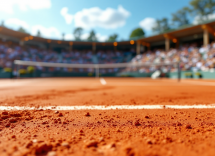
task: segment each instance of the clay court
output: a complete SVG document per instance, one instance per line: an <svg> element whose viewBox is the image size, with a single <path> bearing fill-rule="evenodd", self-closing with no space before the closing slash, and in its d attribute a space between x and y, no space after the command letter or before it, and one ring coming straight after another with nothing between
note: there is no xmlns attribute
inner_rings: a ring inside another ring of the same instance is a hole
<svg viewBox="0 0 215 156"><path fill-rule="evenodd" d="M28 79L0 80L0 87L1 92L0 97L1 108L0 131L0 156L11 155L17 156L20 155L46 155L50 156L61 155L128 155L130 156L139 155L161 156L172 155L190 156L195 155L213 155L215 151L214 135L215 129L215 81L211 80L182 80L179 84L178 80L162 79L157 80L138 78L107 78L103 79L95 78L42 78L40 79Z"/></svg>

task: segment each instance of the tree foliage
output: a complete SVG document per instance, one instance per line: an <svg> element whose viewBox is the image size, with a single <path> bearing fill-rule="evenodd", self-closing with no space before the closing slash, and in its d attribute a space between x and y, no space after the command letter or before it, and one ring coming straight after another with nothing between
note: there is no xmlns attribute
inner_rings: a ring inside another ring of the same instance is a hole
<svg viewBox="0 0 215 156"><path fill-rule="evenodd" d="M94 30L92 30L89 35L87 39L89 41L97 41L97 39L96 34Z"/></svg>
<svg viewBox="0 0 215 156"><path fill-rule="evenodd" d="M189 17L191 11L190 8L186 7L183 8L175 13L172 14L172 21L174 26L178 26L179 27L181 26L190 24Z"/></svg>
<svg viewBox="0 0 215 156"><path fill-rule="evenodd" d="M137 28L133 30L130 35L130 39L137 37L140 38L138 37L142 37L146 34L145 33L142 28Z"/></svg>
<svg viewBox="0 0 215 156"><path fill-rule="evenodd" d="M213 14L215 10L215 0L191 0L190 4L191 6L191 12L192 14L195 18L195 23L201 23L210 19L210 15L213 19Z"/></svg>
<svg viewBox="0 0 215 156"><path fill-rule="evenodd" d="M76 41L80 41L81 39L81 37L83 32L83 28L79 27L77 27L74 31L74 33L73 33Z"/></svg>
<svg viewBox="0 0 215 156"><path fill-rule="evenodd" d="M110 35L107 41L113 42L117 40L118 36L117 34L112 34L114 35Z"/></svg>
<svg viewBox="0 0 215 156"><path fill-rule="evenodd" d="M42 36L40 30L38 30L37 33L38 34L35 36L40 37Z"/></svg>
<svg viewBox="0 0 215 156"><path fill-rule="evenodd" d="M18 31L23 33L27 33L27 31L22 27L21 26L18 30Z"/></svg>
<svg viewBox="0 0 215 156"><path fill-rule="evenodd" d="M164 18L160 20L158 19L157 19L153 27L152 26L152 31L155 33L159 33L157 34L162 33L163 33L171 29L167 18Z"/></svg>
<svg viewBox="0 0 215 156"><path fill-rule="evenodd" d="M193 15L196 15L194 16L198 15L202 17L213 13L215 10L215 0L193 0L190 2L191 8L191 12L192 10Z"/></svg>
<svg viewBox="0 0 215 156"><path fill-rule="evenodd" d="M192 17L194 17L193 22L194 24L204 22L205 20L209 20L213 18L213 15L215 11L215 0L190 0L190 5L181 9L174 13L172 13L172 17L171 21L172 25L170 25L168 19L166 18L161 19L157 19L154 25L151 30L155 33L163 33L169 30L173 30L174 27L174 29L185 25L189 25L191 23Z"/></svg>
<svg viewBox="0 0 215 156"><path fill-rule="evenodd" d="M62 33L62 40L65 40L65 33Z"/></svg>
<svg viewBox="0 0 215 156"><path fill-rule="evenodd" d="M3 19L0 26L5 27Z"/></svg>

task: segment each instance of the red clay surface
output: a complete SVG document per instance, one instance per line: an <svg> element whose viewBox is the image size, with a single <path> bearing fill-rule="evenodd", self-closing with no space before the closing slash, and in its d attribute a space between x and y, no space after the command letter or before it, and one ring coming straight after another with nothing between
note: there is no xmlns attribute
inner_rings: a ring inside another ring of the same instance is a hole
<svg viewBox="0 0 215 156"><path fill-rule="evenodd" d="M11 155L17 156L22 155L47 155L51 156L60 155L117 155L117 156L126 155L132 156L137 155L161 156L172 155L186 156L187 155L214 155L215 151L215 134L215 109L196 109L182 110L164 109L162 110L112 110L104 111L100 110L58 111L47 110L21 111L0 111L0 156ZM64 79L37 79L3 80L0 81L0 106L30 106L34 107L43 106L102 105L152 105L156 104L167 105L174 105L215 104L215 81L199 81L183 80L180 84L175 80L153 80L145 79L117 78L110 78L106 79L107 85L101 85L99 79L68 78Z"/></svg>

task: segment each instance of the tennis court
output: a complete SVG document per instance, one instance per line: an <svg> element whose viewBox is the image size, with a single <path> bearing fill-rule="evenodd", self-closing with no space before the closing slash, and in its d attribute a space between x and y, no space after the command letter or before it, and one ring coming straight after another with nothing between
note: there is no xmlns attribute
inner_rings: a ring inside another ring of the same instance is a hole
<svg viewBox="0 0 215 156"><path fill-rule="evenodd" d="M160 79L156 80L139 78L42 78L38 79L24 79L2 80L0 82L1 95L0 96L1 108L0 134L1 138L0 145L0 155L66 155L70 154L79 155L197 155L204 155L207 149L207 155L214 153L214 145L215 115L214 111L215 97L215 81L201 80L183 80L179 82L173 79Z"/></svg>

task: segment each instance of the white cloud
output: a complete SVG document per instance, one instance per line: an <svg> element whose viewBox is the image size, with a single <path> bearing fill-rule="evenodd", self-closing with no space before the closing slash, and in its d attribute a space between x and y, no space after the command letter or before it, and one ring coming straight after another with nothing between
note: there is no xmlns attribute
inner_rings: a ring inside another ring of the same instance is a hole
<svg viewBox="0 0 215 156"><path fill-rule="evenodd" d="M74 35L72 34L65 34L65 35L64 39L68 41L73 40L74 40Z"/></svg>
<svg viewBox="0 0 215 156"><path fill-rule="evenodd" d="M140 27L142 27L144 30L149 31L150 31L155 23L156 20L153 18L148 17L144 19L139 23Z"/></svg>
<svg viewBox="0 0 215 156"><path fill-rule="evenodd" d="M97 33L96 36L97 40L102 42L106 40L107 40L108 36L102 35L99 33ZM81 39L83 40L87 40L88 36L89 38L89 33L84 33L83 35L82 33Z"/></svg>
<svg viewBox="0 0 215 156"><path fill-rule="evenodd" d="M85 33L81 35L81 40L87 40L88 36L89 38L89 33Z"/></svg>
<svg viewBox="0 0 215 156"><path fill-rule="evenodd" d="M83 10L78 12L74 15L69 15L68 12L68 8L63 8L61 11L61 15L65 18L67 23L72 22L73 17L74 18L75 26L77 27L81 27L87 29L91 28L98 27L109 29L112 29L124 26L126 22L126 19L130 16L130 12L129 12L126 10L120 5L117 9L109 8L103 10L98 7L95 7L87 9L83 9ZM62 14L63 12L63 16Z"/></svg>
<svg viewBox="0 0 215 156"><path fill-rule="evenodd" d="M99 41L101 41L102 42L107 40L108 36L102 35L99 33L98 34L97 32L96 37L98 40ZM73 34L65 34L64 40L65 39L67 41L74 40L75 39ZM87 40L87 39L89 35L89 33L84 33L83 35L82 33L81 39L83 40Z"/></svg>
<svg viewBox="0 0 215 156"><path fill-rule="evenodd" d="M58 29L54 27L50 27L48 28L41 25L34 25L36 26L32 26L31 30L31 34L33 35L37 35L38 29L41 33L42 37L56 39L60 39L62 38L62 34Z"/></svg>
<svg viewBox="0 0 215 156"><path fill-rule="evenodd" d="M6 19L5 24L6 26L15 30L16 30L21 27L23 27L28 32L33 35L36 36L38 32L38 29L41 33L42 37L46 38L55 39L62 39L62 33L55 27L45 27L41 25L37 25L31 26L27 24L27 22L21 20L16 18ZM108 37L104 35L97 33L96 36L99 41L105 41ZM68 41L70 40L74 40L74 35L72 34L67 34L69 33L65 34L64 39ZM88 38L89 34L90 33L83 33L81 37L82 40L86 40Z"/></svg>
<svg viewBox="0 0 215 156"><path fill-rule="evenodd" d="M99 34L96 34L97 39L99 40L97 41L103 42L107 40L108 38L108 36L104 35L102 35L98 33Z"/></svg>
<svg viewBox="0 0 215 156"><path fill-rule="evenodd" d="M16 30L21 27L22 27L26 30L31 34L36 36L38 31L39 30L40 30L42 37L49 38L57 39L61 39L62 38L62 34L57 28L53 27L45 27L41 25L36 25L32 26L28 25L28 23L19 19L15 18L10 18L5 21L5 25L8 27L13 29Z"/></svg>
<svg viewBox="0 0 215 156"><path fill-rule="evenodd" d="M22 27L27 30L27 28L28 30L30 26L24 21L21 20L16 18L9 18L11 19L7 19L5 22L5 25L11 28L16 30L21 27Z"/></svg>
<svg viewBox="0 0 215 156"><path fill-rule="evenodd" d="M201 23L202 22L209 20L214 20L215 18L215 14L209 14L209 15L201 17L200 16L196 16L193 21L193 25L194 23L196 25Z"/></svg>
<svg viewBox="0 0 215 156"><path fill-rule="evenodd" d="M14 12L14 10L13 10L16 5L21 11L27 11L29 9L37 10L40 9L46 9L51 8L51 0L5 0L5 1L0 3L0 12L4 12L9 14L13 14Z"/></svg>
<svg viewBox="0 0 215 156"><path fill-rule="evenodd" d="M69 8L65 7L63 9L62 7L60 14L61 12L61 14L64 18L67 24L71 24L73 19L73 15L68 14L68 9Z"/></svg>

